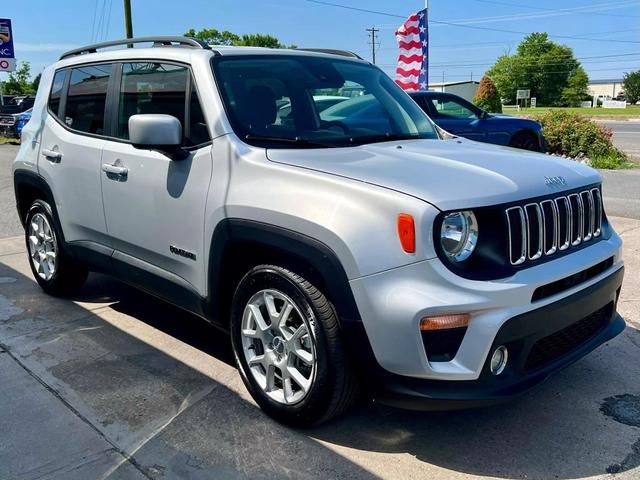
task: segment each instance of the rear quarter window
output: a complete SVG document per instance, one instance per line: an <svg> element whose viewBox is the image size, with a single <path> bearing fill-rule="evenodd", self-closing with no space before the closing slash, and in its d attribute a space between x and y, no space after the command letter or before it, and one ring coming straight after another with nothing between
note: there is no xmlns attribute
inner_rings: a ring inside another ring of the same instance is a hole
<svg viewBox="0 0 640 480"><path fill-rule="evenodd" d="M66 70L62 70L55 73L48 101L48 107L51 113L55 115L60 119L60 106L64 83L67 72Z"/></svg>

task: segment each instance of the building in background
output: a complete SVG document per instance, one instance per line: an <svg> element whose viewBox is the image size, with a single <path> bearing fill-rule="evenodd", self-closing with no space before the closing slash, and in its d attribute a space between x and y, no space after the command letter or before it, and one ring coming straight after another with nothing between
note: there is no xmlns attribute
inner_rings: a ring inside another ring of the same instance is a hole
<svg viewBox="0 0 640 480"><path fill-rule="evenodd" d="M600 99L614 99L619 96L621 92L623 92L623 79L606 79L604 80L593 80L589 82L588 89L590 94Z"/></svg>
<svg viewBox="0 0 640 480"><path fill-rule="evenodd" d="M439 92L455 94L471 102L479 86L479 82L477 81L467 80L469 81L447 82L430 82L429 86L429 90Z"/></svg>

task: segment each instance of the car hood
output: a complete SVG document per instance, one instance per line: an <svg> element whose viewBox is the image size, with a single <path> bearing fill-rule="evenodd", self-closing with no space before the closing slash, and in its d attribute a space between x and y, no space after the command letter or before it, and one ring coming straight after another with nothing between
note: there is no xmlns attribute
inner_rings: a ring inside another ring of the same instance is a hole
<svg viewBox="0 0 640 480"><path fill-rule="evenodd" d="M315 149L267 149L267 157L274 162L301 167L349 178L387 188L414 196L432 204L442 210L473 208L510 202L572 189L600 182L601 178L597 171L585 165L563 158L475 142L460 138L450 140L416 140L388 142L341 148ZM545 177L562 177L567 185L547 185Z"/></svg>

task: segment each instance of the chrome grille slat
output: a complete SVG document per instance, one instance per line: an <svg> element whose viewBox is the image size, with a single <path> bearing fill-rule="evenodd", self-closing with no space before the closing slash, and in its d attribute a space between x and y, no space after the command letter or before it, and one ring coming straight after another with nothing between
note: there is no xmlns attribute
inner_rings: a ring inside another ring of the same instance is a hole
<svg viewBox="0 0 640 480"><path fill-rule="evenodd" d="M522 206L513 206L504 210L507 218L508 234L509 260L512 265L520 265L528 261L532 261L561 252L601 236L602 230L603 209L601 193L599 188L595 188L541 201L527 203Z"/></svg>
<svg viewBox="0 0 640 480"><path fill-rule="evenodd" d="M557 251L559 239L559 213L556 204L553 200L546 200L540 203L543 217L543 225L545 229L543 237L544 255L552 255ZM549 204L552 214L552 221L553 229L552 234L546 231L547 220L544 206ZM552 242L551 243L551 247L547 250L546 248L548 236L551 235Z"/></svg>
<svg viewBox="0 0 640 480"><path fill-rule="evenodd" d="M565 234L563 239L560 239L560 230L558 234L558 238L559 250L562 251L566 250L570 246L572 235L571 228L572 224L571 217L571 209L570 204L567 197L560 197L555 199L555 203L559 214L559 222L562 222L564 220L564 226ZM560 202L563 202L564 210L565 214L563 215L564 219L560 218Z"/></svg>
<svg viewBox="0 0 640 480"><path fill-rule="evenodd" d="M583 230L583 241L587 241L591 240L594 228L593 223L594 222L593 215L594 214L593 199L590 191L585 191L580 193L580 196L583 203L584 209Z"/></svg>
<svg viewBox="0 0 640 480"><path fill-rule="evenodd" d="M602 216L602 203L600 191L597 187L591 190L592 196L594 200L594 231L593 236L596 237L600 236L601 232Z"/></svg>
<svg viewBox="0 0 640 480"><path fill-rule="evenodd" d="M512 265L517 265L522 264L526 260L527 248L527 234L524 210L520 207L513 207L506 210L507 222L508 222L509 250L510 261ZM515 261L512 250L513 240L512 232L516 232L518 231L515 225L512 225L511 219L509 213L510 211L514 211L518 213L520 226L519 231L522 246L520 255Z"/></svg>
<svg viewBox="0 0 640 480"><path fill-rule="evenodd" d="M572 228L575 222L577 232L573 232L573 227L572 229L571 246L577 246L582 242L583 224L584 209L582 203L581 195L577 194L572 194L568 196L568 198L572 213ZM575 199L575 201L577 208L577 221L574 217L576 214L573 210L573 204L572 199ZM574 233L575 235L575 240L574 237Z"/></svg>
<svg viewBox="0 0 640 480"><path fill-rule="evenodd" d="M536 260L542 256L544 240L544 227L542 223L542 217L540 205L536 203L526 204L524 209L526 218L527 244L527 253L529 260ZM529 215L529 211L532 207L535 209L537 238L537 247L534 254L531 253L531 248L534 247L532 237L533 229L531 228L532 220Z"/></svg>

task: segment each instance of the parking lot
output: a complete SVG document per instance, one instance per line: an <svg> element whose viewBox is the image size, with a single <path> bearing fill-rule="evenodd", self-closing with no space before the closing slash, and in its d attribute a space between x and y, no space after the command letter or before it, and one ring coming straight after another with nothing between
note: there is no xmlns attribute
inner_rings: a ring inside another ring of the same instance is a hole
<svg viewBox="0 0 640 480"><path fill-rule="evenodd" d="M613 216L612 221L625 242L626 278L618 309L629 325L623 334L557 375L531 393L508 404L479 410L443 413L415 413L365 403L338 419L312 430L291 430L265 417L250 398L232 364L228 338L200 320L102 275L92 275L87 285L73 301L45 296L32 278L16 217L8 170L15 148L0 148L0 386L0 479L177 478L211 479L254 478L552 478L569 479L593 477L640 478L640 220Z"/></svg>

